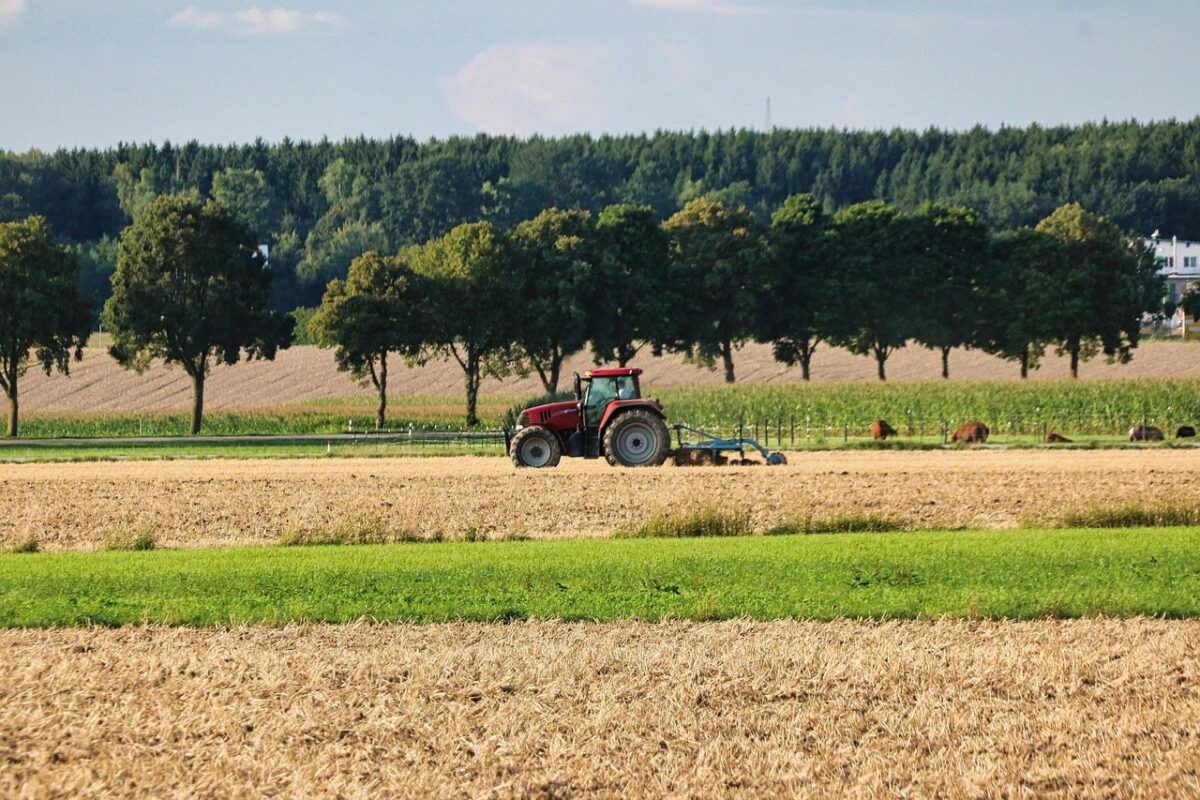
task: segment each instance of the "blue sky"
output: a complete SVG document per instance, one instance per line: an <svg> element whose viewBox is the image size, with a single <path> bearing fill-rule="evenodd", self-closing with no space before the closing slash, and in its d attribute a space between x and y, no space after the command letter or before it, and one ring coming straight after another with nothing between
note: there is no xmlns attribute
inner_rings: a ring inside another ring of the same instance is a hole
<svg viewBox="0 0 1200 800"><path fill-rule="evenodd" d="M1086 120L1190 118L1200 113L1200 1L1014 0L846 0L396 0L279 0L279 4L234 0L0 0L0 150L107 145L123 141L242 141L409 134L421 139L482 131L523 135L764 126L768 95L775 125L865 128L1079 123Z"/></svg>

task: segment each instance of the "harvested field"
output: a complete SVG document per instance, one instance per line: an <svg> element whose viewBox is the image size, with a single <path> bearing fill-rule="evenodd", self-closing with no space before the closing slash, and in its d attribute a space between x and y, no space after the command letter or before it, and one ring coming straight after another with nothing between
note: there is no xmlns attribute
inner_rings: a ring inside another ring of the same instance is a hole
<svg viewBox="0 0 1200 800"><path fill-rule="evenodd" d="M71 377L49 376L32 369L21 385L21 406L24 414L190 410L191 384L182 371L157 364L141 376L121 368L101 348L88 348L83 362L72 365ZM301 345L281 352L274 362L248 362L229 367L217 366L206 384L206 407L209 411L274 407L370 393L345 374L337 372L332 351ZM1185 343L1145 342L1129 365L1108 365L1100 358L1081 367L1082 379L1103 379L1165 377L1200 377L1200 348ZM462 371L451 361L435 361L424 367L394 372L389 387L394 395L437 395L458 398L462 393ZM723 374L687 364L675 354L657 358L641 354L631 365L647 369L648 387L721 385ZM801 381L800 368L788 368L774 360L769 346L752 344L739 351L735 360L740 383L780 383ZM813 359L814 382L875 381L874 360L822 346ZM890 381L934 381L940 377L940 353L909 346L897 352L887 363ZM952 377L957 380L1016 379L1017 366L977 351L956 351L952 356ZM535 377L484 380L483 393L528 396L541 394L540 384ZM1068 378L1067 359L1049 355L1031 377L1035 380ZM593 367L586 353L564 365L564 374Z"/></svg>
<svg viewBox="0 0 1200 800"><path fill-rule="evenodd" d="M1122 505L1200 505L1200 462L1194 452L1175 450L1069 451L855 451L795 453L786 467L659 468L648 470L618 470L599 462L568 460L552 471L517 470L504 458L346 459L0 465L0 539L6 545L35 538L44 550L95 549L115 532L152 530L160 546L186 547L273 543L286 532L320 531L359 521L399 532L455 538L471 527L490 539L513 533L542 538L609 535L620 525L642 522L654 512L717 505L747 510L755 526L764 527L799 518L823 519L846 514L877 514L919 527L1011 528L1022 521L1055 520L1064 512Z"/></svg>
<svg viewBox="0 0 1200 800"><path fill-rule="evenodd" d="M838 796L1183 798L1200 794L1200 623L1138 619L1018 623L836 623L558 624L245 628L210 630L150 628L0 631L0 763L0 795L11 797L320 796L479 797Z"/></svg>

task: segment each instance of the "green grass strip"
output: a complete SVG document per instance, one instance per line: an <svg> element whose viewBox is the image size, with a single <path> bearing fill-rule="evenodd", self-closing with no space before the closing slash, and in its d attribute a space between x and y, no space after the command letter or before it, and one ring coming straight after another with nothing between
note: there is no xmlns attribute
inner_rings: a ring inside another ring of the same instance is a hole
<svg viewBox="0 0 1200 800"><path fill-rule="evenodd" d="M421 622L553 618L568 620L775 618L1015 618L1155 615L1190 618L1200 614L1200 527L1164 529L991 531L681 539L584 540L118 552L9 554L0 557L0 626L63 626L156 623L205 626L236 623L341 622L367 618Z"/></svg>

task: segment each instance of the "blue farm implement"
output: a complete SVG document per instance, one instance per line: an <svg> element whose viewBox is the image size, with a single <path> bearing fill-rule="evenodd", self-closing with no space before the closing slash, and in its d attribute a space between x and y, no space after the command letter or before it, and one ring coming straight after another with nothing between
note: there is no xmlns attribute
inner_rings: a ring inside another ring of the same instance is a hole
<svg viewBox="0 0 1200 800"><path fill-rule="evenodd" d="M776 451L769 451L755 439L743 437L733 438L723 438L689 426L679 424L672 426L676 436L677 446L669 452L676 465L741 464L755 464L780 465L788 463L783 453ZM763 462L745 458L747 449L756 450L762 458ZM725 455L737 452L737 458L732 460ZM684 440L684 433L689 434L687 443Z"/></svg>

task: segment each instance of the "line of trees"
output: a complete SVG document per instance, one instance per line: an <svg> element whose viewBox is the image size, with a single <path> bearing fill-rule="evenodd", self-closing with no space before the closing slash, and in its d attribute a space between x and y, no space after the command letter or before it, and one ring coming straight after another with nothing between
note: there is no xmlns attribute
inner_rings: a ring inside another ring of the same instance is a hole
<svg viewBox="0 0 1200 800"><path fill-rule="evenodd" d="M1200 238L1200 120L1101 123L1072 127L980 128L959 132L801 130L661 132L652 135L515 139L488 135L421 142L406 137L212 146L197 143L123 144L110 149L0 154L0 223L42 215L79 256L81 285L98 310L110 292L119 234L161 194L188 194L228 206L271 250L271 307L280 311L317 305L330 278L346 278L351 260L368 249L387 254L441 237L460 224L485 220L507 230L549 207L590 212L596 218L611 204L646 205L661 222L700 196L733 208L744 205L764 222L793 193L812 192L824 213L835 214L864 201L879 200L909 212L926 202L969 207L994 231L1032 226L1065 203L1077 201L1127 230Z"/></svg>
<svg viewBox="0 0 1200 800"><path fill-rule="evenodd" d="M766 225L751 209L701 197L692 200L661 224L651 206L612 204L595 217L588 211L550 208L508 230L488 220L460 224L442 235L387 255L366 247L354 257L345 278L331 279L307 329L319 345L336 348L337 365L379 392L378 426L385 422L390 356L415 364L440 355L454 360L464 372L468 425L477 424L478 390L484 377L537 373L547 393L557 393L565 361L589 345L595 362L626 364L643 349L678 352L735 380L735 353L747 340L770 342L779 361L801 365L805 380L821 342L874 357L882 381L890 354L912 342L941 351L944 378L953 347L975 347L1018 362L1024 377L1049 346L1069 355L1073 377L1080 363L1099 353L1126 362L1137 343L1142 315L1162 305L1163 289L1152 254L1139 239L1074 203L1059 208L1033 227L995 234L968 208L925 204L908 213L876 200L857 204L830 216L814 194L787 197ZM201 429L205 380L214 364L273 357L294 340L293 316L268 307L273 274L250 226L225 204L182 193L151 198L116 244L117 262L101 318L113 337L109 352L123 366L140 372L157 360L181 367L193 382L192 434ZM78 359L94 318L91 299L79 289L79 257L57 241L46 219L0 223L0 385L10 398L9 436L18 434L18 380L31 363L67 373L72 357Z"/></svg>
<svg viewBox="0 0 1200 800"><path fill-rule="evenodd" d="M822 342L873 357L882 381L890 355L913 342L940 351L943 378L949 378L951 350L974 347L1017 362L1024 378L1049 348L1069 356L1073 378L1080 364L1100 353L1124 363L1137 345L1144 313L1162 309L1164 289L1153 255L1138 238L1076 204L1063 205L1033 227L994 235L970 209L926 204L908 213L874 200L829 216L812 194L788 197L766 226L746 206L732 207L698 197L659 226L649 206L608 206L594 221L589 212L550 208L508 232L489 222L466 223L435 239L387 257L371 252L353 261L347 281L333 280L308 328L315 343L336 348L338 363L359 377L368 376L379 394L377 425L385 418L387 355L394 352L416 364L438 353L453 358L464 371L468 424L477 424L476 402L483 377L537 373L548 395L558 392L564 362L590 344L594 362L626 365L642 348L678 352L697 364L723 369L726 381L735 381L735 352L749 340L772 343L777 360L800 365L805 381Z"/></svg>

